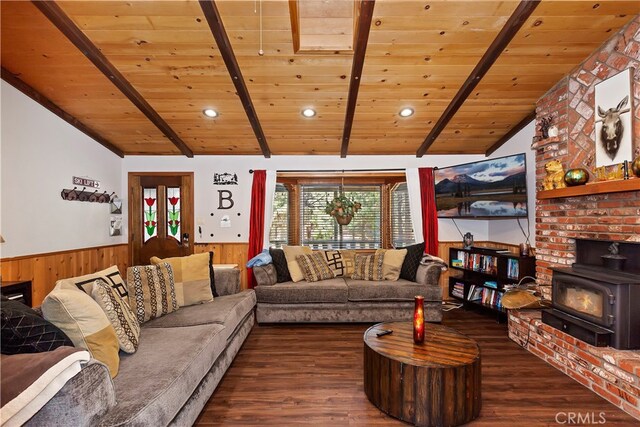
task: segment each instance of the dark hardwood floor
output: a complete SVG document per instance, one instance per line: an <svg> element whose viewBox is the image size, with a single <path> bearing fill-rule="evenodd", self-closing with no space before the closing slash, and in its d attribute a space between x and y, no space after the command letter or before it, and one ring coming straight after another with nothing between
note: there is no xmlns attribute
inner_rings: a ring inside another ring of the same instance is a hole
<svg viewBox="0 0 640 427"><path fill-rule="evenodd" d="M282 325L256 326L198 419L196 426L231 425L237 426L262 425L292 426L297 425L332 426L401 426L406 424L385 415L368 401L363 390L363 334L369 324L340 324L336 325ZM497 323L493 317L470 311L455 310L445 314L444 324L466 334L479 342L482 356L482 410L479 418L468 425L477 426L539 426L578 425L567 423L566 412L579 413L593 422L579 425L638 426L639 422L508 339L506 325Z"/></svg>

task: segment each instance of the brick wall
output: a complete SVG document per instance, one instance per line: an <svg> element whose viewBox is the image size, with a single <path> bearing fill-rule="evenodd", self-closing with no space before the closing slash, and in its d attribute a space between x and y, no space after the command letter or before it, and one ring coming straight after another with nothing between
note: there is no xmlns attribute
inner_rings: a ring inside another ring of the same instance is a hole
<svg viewBox="0 0 640 427"><path fill-rule="evenodd" d="M634 417L640 420L640 352L616 350L608 347L593 347L541 322L539 311L524 310L520 311L510 310L509 315L509 337L532 353Z"/></svg>
<svg viewBox="0 0 640 427"><path fill-rule="evenodd" d="M552 159L559 159L566 169L582 167L590 171L592 180L594 180L595 156L594 90L597 83L630 67L635 68L633 87L633 138L634 156L640 155L640 17L636 17L548 92L537 103L536 110L538 119L552 115L554 125L558 126L558 137L540 140L539 129L533 146L536 150L536 180L539 191L545 173L544 164ZM640 235L640 191L546 200L538 200L536 206L536 224L537 276L539 285L551 285L551 266L568 265L574 262L575 237L610 240L637 240ZM549 298L550 287L542 287L544 295Z"/></svg>

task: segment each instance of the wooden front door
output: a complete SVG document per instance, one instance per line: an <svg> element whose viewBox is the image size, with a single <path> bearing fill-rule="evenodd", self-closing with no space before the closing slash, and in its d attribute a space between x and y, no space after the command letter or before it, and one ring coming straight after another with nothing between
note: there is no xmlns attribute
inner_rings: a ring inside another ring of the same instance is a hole
<svg viewBox="0 0 640 427"><path fill-rule="evenodd" d="M129 173L128 181L129 185L129 239L130 253L132 265L148 265L152 256L163 258L188 255L193 253L194 212L193 207L193 173Z"/></svg>

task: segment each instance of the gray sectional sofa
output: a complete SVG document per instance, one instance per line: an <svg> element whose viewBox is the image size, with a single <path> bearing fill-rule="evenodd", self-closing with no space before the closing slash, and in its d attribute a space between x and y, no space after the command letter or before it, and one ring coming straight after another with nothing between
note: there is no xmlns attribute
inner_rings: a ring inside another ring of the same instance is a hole
<svg viewBox="0 0 640 427"><path fill-rule="evenodd" d="M209 303L185 307L142 325L139 348L135 354L121 354L119 374L112 381L106 366L93 360L65 385L27 424L34 426L184 426L193 424L238 352L254 325L256 297L253 290L240 291L238 273L225 276L224 270L216 270L216 288L220 296Z"/></svg>
<svg viewBox="0 0 640 427"><path fill-rule="evenodd" d="M341 277L317 282L289 282L277 283L275 267L271 264L252 268L257 284L255 288L257 300L256 316L258 323L349 322L375 322L409 320L413 317L414 297L419 294L425 296L425 320L439 323L442 319L442 295L439 280L442 266L436 262L418 266L416 282L400 279L396 281L367 281Z"/></svg>

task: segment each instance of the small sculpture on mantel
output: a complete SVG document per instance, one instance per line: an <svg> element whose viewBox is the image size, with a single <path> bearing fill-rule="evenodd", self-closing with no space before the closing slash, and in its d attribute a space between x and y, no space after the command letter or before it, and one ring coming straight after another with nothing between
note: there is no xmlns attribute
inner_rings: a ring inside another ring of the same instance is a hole
<svg viewBox="0 0 640 427"><path fill-rule="evenodd" d="M557 160L551 160L545 164L545 170L547 174L543 182L543 190L549 190L561 188L565 188L566 184L564 178L565 174L563 166L561 162Z"/></svg>
<svg viewBox="0 0 640 427"><path fill-rule="evenodd" d="M618 270L623 270L626 259L626 257L619 255L619 242L613 242L608 248L609 254L601 256L604 266L611 269Z"/></svg>
<svg viewBox="0 0 640 427"><path fill-rule="evenodd" d="M549 128L550 128L553 117L551 114L550 116L541 118L539 122L540 130L542 139L546 139L549 138Z"/></svg>

